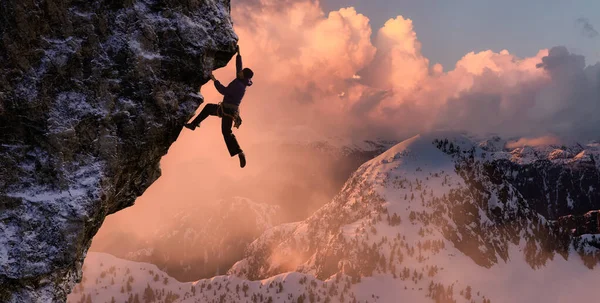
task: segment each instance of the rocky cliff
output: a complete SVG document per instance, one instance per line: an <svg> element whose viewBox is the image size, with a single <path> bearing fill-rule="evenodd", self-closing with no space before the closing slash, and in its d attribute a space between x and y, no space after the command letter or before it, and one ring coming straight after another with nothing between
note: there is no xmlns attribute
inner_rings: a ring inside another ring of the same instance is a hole
<svg viewBox="0 0 600 303"><path fill-rule="evenodd" d="M233 55L237 39L232 27L229 0L102 1L36 0L19 1L6 0L0 6L0 302L41 302L64 301L75 282L80 280L82 263L92 238L107 215L131 205L160 175L159 161L179 135L183 125L192 115L203 99L197 92L212 70L226 65Z"/></svg>

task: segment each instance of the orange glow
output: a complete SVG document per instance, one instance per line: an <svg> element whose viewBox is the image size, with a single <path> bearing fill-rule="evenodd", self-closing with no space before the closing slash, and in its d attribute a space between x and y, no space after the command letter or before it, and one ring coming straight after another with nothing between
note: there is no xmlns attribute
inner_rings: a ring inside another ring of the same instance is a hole
<svg viewBox="0 0 600 303"><path fill-rule="evenodd" d="M348 141L378 137L399 138L434 129L452 128L486 132L503 132L510 135L522 132L535 122L527 120L527 111L543 100L535 99L539 90L551 80L545 70L535 67L549 51L541 50L534 58L519 58L506 51L469 53L457 62L455 69L447 71L439 64L432 65L423 55L411 20L400 16L389 20L371 40L372 29L368 18L350 7L325 15L317 1L277 1L257 0L250 4L239 3L231 9L245 66L255 71L254 85L249 88L241 105L242 127L233 130L248 158L248 166L240 170L237 158L229 158L222 138L219 119L211 116L194 132L185 129L162 161L163 175L137 202L135 206L108 217L101 233L106 235L112 230L126 230L142 238L152 237L152 225L167 218L174 208L186 205L204 205L222 197L246 196L259 202L282 203L300 193L324 204L331 197L321 192L306 194L311 188L289 188L282 184L292 184L295 179L311 178L333 193L337 190L331 183L332 176L321 172L333 165L306 155L296 155L281 147L284 142L307 142L335 137ZM216 103L222 100L210 82L200 90L207 103ZM227 84L235 77L234 64L215 72L216 78ZM109 237L98 237L93 244L96 250L112 244ZM300 164L319 173L308 176L294 175ZM295 209L316 207L315 201L305 201L307 206L299 203ZM535 139L514 144L535 144L548 141Z"/></svg>

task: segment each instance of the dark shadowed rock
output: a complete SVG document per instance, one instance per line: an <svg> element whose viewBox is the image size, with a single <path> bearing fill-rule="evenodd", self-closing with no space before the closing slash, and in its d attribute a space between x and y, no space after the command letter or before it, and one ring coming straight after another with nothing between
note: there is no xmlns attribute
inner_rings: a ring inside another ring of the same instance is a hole
<svg viewBox="0 0 600 303"><path fill-rule="evenodd" d="M32 0L19 1L7 0L0 5L0 302L43 302L64 301L72 286L81 276L81 265L92 238L107 215L129 206L160 176L159 161L179 135L183 125L192 115L203 99L197 93L212 70L226 65L233 55L237 37L232 29L229 0L104 1Z"/></svg>
<svg viewBox="0 0 600 303"><path fill-rule="evenodd" d="M580 236L586 234L600 234L600 211L596 210L597 211L591 211L585 214L580 216L570 215L559 218L557 221L560 226L569 231L575 236Z"/></svg>

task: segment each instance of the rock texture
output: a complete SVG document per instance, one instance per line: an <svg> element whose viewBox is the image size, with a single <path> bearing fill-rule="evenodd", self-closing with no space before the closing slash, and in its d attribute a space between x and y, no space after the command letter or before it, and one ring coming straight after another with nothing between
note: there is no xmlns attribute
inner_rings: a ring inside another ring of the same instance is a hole
<svg viewBox="0 0 600 303"><path fill-rule="evenodd" d="M591 142L584 145L577 143L567 146L556 146L524 147L505 149L491 147L495 144L484 144L484 148L491 161L485 167L486 173L495 180L504 179L512 185L520 192L531 208L548 219L554 220L567 215L582 215L591 210L597 210L600 206L600 192L598 188L600 181L600 163L598 163L598 150L600 146L599 142ZM493 159L494 154L506 153L497 159ZM499 143L504 143L498 138L484 142L495 141Z"/></svg>
<svg viewBox="0 0 600 303"><path fill-rule="evenodd" d="M568 230L575 236L579 236L587 234L600 234L600 211L596 210L595 211L591 211L581 216L570 215L562 217L557 221L558 225Z"/></svg>
<svg viewBox="0 0 600 303"><path fill-rule="evenodd" d="M19 1L6 0L0 6L0 302L51 302L64 301L71 288L81 278L81 265L92 238L107 215L131 205L160 175L159 161L179 135L183 125L192 115L203 99L197 92L212 70L226 65L233 55L237 39L232 27L229 0L102 1L34 0Z"/></svg>

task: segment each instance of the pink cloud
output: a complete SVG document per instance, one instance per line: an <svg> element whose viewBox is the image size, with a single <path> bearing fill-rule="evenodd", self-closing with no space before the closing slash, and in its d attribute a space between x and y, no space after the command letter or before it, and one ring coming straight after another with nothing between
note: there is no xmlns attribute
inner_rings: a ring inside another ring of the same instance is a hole
<svg viewBox="0 0 600 303"><path fill-rule="evenodd" d="M290 168L290 160L305 166L330 167L320 159L294 158L281 149L281 142L303 142L335 136L347 139L371 139L378 137L401 139L434 129L458 130L531 138L512 142L512 146L555 143L554 137L545 137L549 132L561 137L597 138L600 125L600 64L585 67L583 57L569 53L564 47L542 50L532 57L521 58L507 51L487 51L467 53L453 68L434 65L421 53L421 46L411 20L400 16L389 20L381 29L373 30L367 17L352 8L344 8L326 15L316 0L248 0L233 1L232 12L235 30L239 36L244 63L255 71L254 84L248 90L241 106L244 122L241 128L234 131L249 158L249 165L241 171L236 159L231 159L227 153L220 130L220 120L210 117L194 133L185 129L162 162L163 175L133 207L107 218L113 227L121 225L148 237L151 224L164 219L162 214L176 205L202 203L238 192L230 186L245 186L241 180L251 180L257 184L255 192L246 190L266 201L280 202L281 180L297 178L297 172ZM209 83L200 89L207 103L217 103L223 99ZM234 63L214 73L218 79L226 83L235 77ZM327 184L329 175L316 173L320 183ZM285 192L285 196L294 196L294 192ZM198 198L199 187L203 194ZM257 179L259 175L270 178Z"/></svg>
<svg viewBox="0 0 600 303"><path fill-rule="evenodd" d="M439 64L430 66L429 61L421 52L421 44L414 29L412 20L400 16L391 19L373 36L369 19L352 8L344 8L325 15L317 1L276 1L259 0L234 4L233 18L246 63L257 72L255 84L249 91L242 109L258 128L256 132L273 135L273 124L283 133L289 128L311 128L324 135L387 135L400 137L439 128L498 133L508 135L537 135L552 131L568 135L577 132L581 126L554 117L568 107L574 93L570 88L573 78L584 73L582 63L567 52L557 51L552 56L548 50L540 50L534 57L520 58L506 50L497 53L492 51L470 52L458 61L455 68L447 71ZM554 71L564 60L566 73ZM590 81L589 93L599 85L597 81ZM543 62L547 68L536 66Z"/></svg>
<svg viewBox="0 0 600 303"><path fill-rule="evenodd" d="M515 148L527 146L533 147L547 145L557 145L561 144L561 140L554 136L541 136L543 137L531 138L522 138L516 141L508 142L506 146L508 148Z"/></svg>

